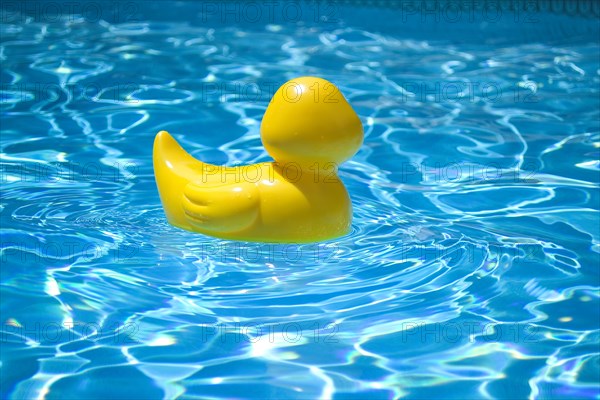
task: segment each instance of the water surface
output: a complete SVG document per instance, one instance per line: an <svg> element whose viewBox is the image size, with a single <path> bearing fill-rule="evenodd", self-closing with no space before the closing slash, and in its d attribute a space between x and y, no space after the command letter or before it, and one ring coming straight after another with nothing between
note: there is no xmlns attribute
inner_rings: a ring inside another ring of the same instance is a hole
<svg viewBox="0 0 600 400"><path fill-rule="evenodd" d="M132 3L134 19L64 14L56 21L39 15L9 13L2 23L2 203L2 397L14 399L181 398L339 399L442 398L597 398L599 366L599 94L600 71L597 18L538 13L538 23L525 26L508 17L498 23L523 29L494 35L495 29L466 22L420 25L418 19L395 25L389 22L398 10L335 6L333 19L305 17L302 21L231 21L197 3ZM210 163L236 165L270 160L259 139L260 122L273 90L290 78L313 74L335 82L360 116L366 132L363 148L339 170L354 203L353 233L340 239L312 245L275 245L225 241L176 229L166 222L154 182L151 154L154 134L167 129L196 157ZM569 26L571 36L556 35L561 26ZM440 25L454 27L444 36Z"/></svg>

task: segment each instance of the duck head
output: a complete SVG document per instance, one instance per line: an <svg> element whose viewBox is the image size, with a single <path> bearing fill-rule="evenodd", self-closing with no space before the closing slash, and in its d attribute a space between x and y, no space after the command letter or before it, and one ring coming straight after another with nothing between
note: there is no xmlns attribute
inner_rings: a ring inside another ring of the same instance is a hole
<svg viewBox="0 0 600 400"><path fill-rule="evenodd" d="M332 162L338 165L353 156L363 143L363 128L358 116L336 86L326 80L315 77L300 77L288 81L277 90L268 106L261 124L261 139L268 153L279 163L289 163L294 162L304 166L324 165Z"/></svg>

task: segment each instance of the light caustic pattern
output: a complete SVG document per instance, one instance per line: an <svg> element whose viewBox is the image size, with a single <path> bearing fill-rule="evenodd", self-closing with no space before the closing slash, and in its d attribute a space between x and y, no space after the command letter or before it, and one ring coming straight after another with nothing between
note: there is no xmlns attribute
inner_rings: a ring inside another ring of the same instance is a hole
<svg viewBox="0 0 600 400"><path fill-rule="evenodd" d="M196 27L185 23L113 23L71 19L52 23L28 21L2 25L2 397L15 398L303 398L549 398L598 396L599 325L598 230L599 69L597 43L566 46L537 44L464 45L396 39L343 25L268 25L246 29ZM269 160L259 138L260 120L276 87L299 75L317 75L336 83L362 118L367 138L359 153L339 170L355 204L353 232L339 240L313 245L270 245L223 241L179 230L166 223L154 182L151 160L152 137L161 129L170 130L193 155L209 163L235 165Z"/></svg>

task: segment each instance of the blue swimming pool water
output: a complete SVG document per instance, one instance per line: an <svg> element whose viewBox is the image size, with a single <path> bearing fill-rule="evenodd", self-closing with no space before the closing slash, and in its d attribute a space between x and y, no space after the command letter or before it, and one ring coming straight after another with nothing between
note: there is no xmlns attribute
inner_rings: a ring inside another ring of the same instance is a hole
<svg viewBox="0 0 600 400"><path fill-rule="evenodd" d="M184 398L195 399L352 399L599 398L599 389L599 90L600 74L597 3L581 2L575 12L542 2L539 9L500 8L498 18L477 8L464 10L459 19L443 7L428 13L403 1L380 8L365 4L302 3L300 10L279 3L253 2L260 15L243 3L148 2L26 3L6 2L2 5L1 171L2 187L1 398L19 399ZM273 245L219 240L173 228L166 222L155 185L151 159L152 140L158 130L167 129L196 157L207 162L234 165L268 160L259 138L260 121L273 91L286 80L301 75L317 75L335 82L362 118L366 136L360 152L340 169L354 204L353 232L342 239L311 245Z"/></svg>

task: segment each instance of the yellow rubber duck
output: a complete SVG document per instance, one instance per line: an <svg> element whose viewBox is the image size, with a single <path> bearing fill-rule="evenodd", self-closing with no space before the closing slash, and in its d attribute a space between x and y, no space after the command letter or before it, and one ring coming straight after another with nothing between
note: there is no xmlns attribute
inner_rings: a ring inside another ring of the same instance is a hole
<svg viewBox="0 0 600 400"><path fill-rule="evenodd" d="M363 143L363 128L358 116L334 84L318 77L300 77L289 81L280 87L271 99L261 124L261 138L265 148L275 161L237 167L216 166L199 161L186 152L167 131L158 132L154 142L153 159L156 181L167 219L171 224L184 229L220 238L259 242L306 243L327 240L347 234L351 230L352 206L346 189L337 175L337 166L354 155Z"/></svg>

